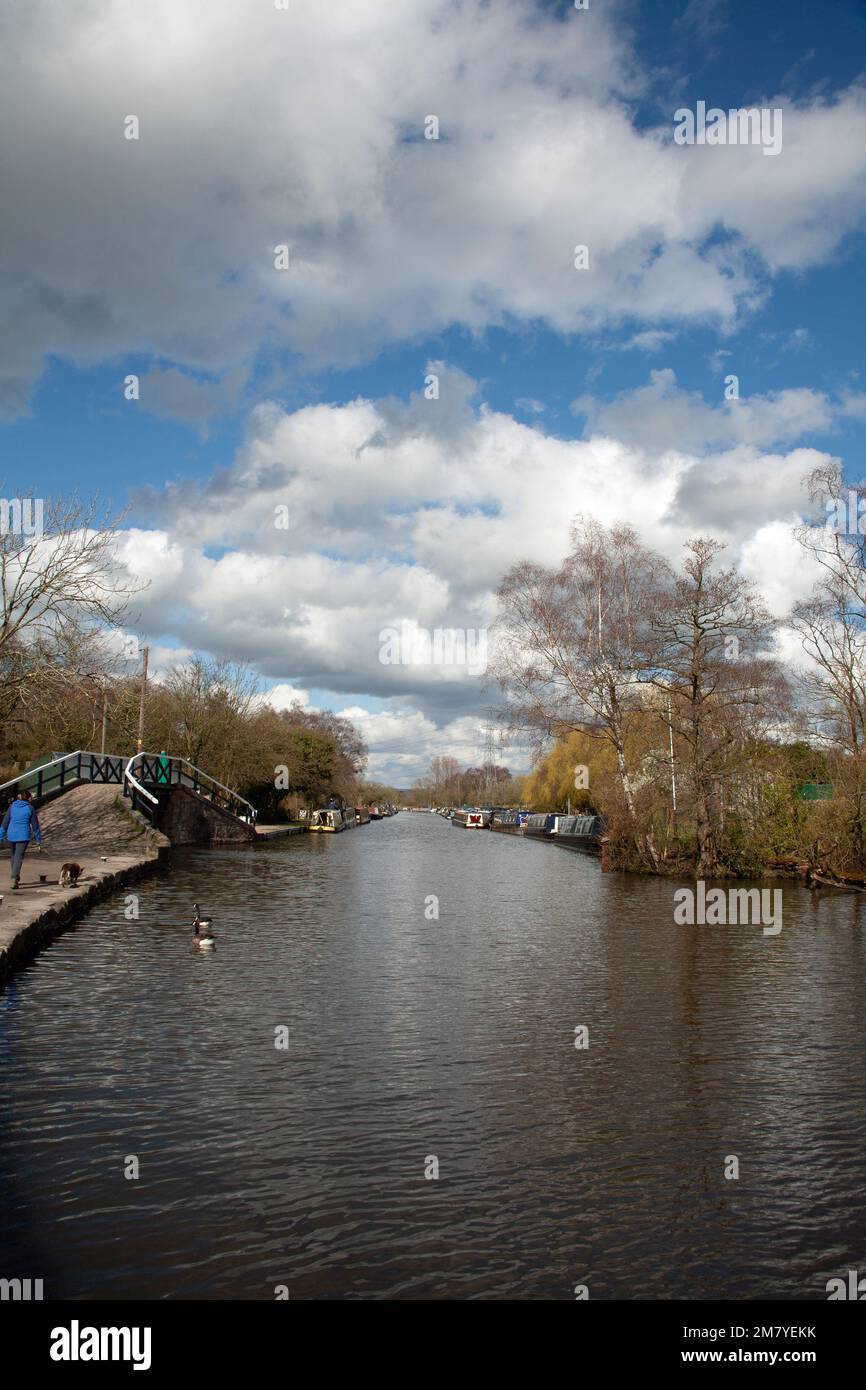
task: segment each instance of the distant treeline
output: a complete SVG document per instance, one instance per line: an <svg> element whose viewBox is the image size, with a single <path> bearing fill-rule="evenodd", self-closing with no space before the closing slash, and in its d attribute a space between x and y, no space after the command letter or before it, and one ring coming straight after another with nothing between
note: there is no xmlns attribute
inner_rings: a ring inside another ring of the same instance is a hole
<svg viewBox="0 0 866 1390"><path fill-rule="evenodd" d="M522 779L514 777L507 767L491 763L463 768L456 758L449 756L437 756L432 759L429 771L417 781L409 796L409 804L444 806L491 804L509 805L518 804L523 793Z"/></svg>

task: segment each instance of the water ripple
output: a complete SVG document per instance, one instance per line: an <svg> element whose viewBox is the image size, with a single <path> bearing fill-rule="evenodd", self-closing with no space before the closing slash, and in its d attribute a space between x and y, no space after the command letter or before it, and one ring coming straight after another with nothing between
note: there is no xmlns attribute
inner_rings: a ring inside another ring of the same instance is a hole
<svg viewBox="0 0 866 1390"><path fill-rule="evenodd" d="M0 1248L4 1272L43 1277L51 1297L273 1297L275 1284L288 1284L293 1298L570 1298L579 1281L600 1298L824 1298L826 1279L866 1260L862 1191L866 1177L866 951L861 900L784 888L784 931L766 939L759 929L674 927L671 883L601 875L595 861L541 844L454 830L437 817L406 815L338 837L305 837L251 850L177 852L172 874L139 885L140 919L126 921L123 897L102 904L12 981L0 1001ZM215 916L218 950L206 958L190 946L192 901ZM440 920L425 919L427 895L439 896ZM589 1027L589 1049L574 1048L576 1026ZM740 1178L724 1179L727 1157L739 1158ZM289 1028L289 1050L274 1047L276 1028ZM427 1182L424 1168L435 1155L440 1177ZM123 1176L134 1157L139 1178Z"/></svg>

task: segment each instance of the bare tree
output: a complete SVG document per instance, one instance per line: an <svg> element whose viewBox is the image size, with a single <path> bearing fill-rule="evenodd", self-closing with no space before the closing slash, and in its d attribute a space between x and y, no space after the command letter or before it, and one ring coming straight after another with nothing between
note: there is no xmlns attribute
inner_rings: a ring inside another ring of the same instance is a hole
<svg viewBox="0 0 866 1390"><path fill-rule="evenodd" d="M716 561L724 546L715 540L699 537L688 542L682 572L657 592L651 626L657 643L652 655L650 680L670 701L670 717L675 741L685 748L695 824L698 875L713 875L719 868L718 844L719 794L725 783L736 777L742 765L746 743L777 721L785 683L775 662L770 658L768 643L775 624L752 584L732 568L716 570Z"/></svg>
<svg viewBox="0 0 866 1390"><path fill-rule="evenodd" d="M811 598L794 606L790 621L801 636L810 664L800 677L807 725L813 737L835 750L837 796L843 787L851 805L848 827L856 863L864 858L866 791L866 535L866 517L859 516L866 502L865 487L847 488L839 465L830 462L813 471L805 480L811 501L825 505L826 517L818 521L805 521L796 530L797 538L819 569Z"/></svg>
<svg viewBox="0 0 866 1390"><path fill-rule="evenodd" d="M212 772L229 782L234 775L240 741L256 697L257 681L248 664L213 659L197 654L170 670L156 696L153 714L147 718L150 730L167 749L178 752L194 764Z"/></svg>
<svg viewBox="0 0 866 1390"><path fill-rule="evenodd" d="M90 667L110 668L110 657L99 636L125 620L131 595L144 587L127 576L116 557L116 537L122 517L115 518L95 499L85 503L76 498L67 501L38 499L38 526L33 520L35 499L30 499L31 525L12 524L11 503L0 501L0 702L8 719L21 693L47 674L50 683L74 678Z"/></svg>
<svg viewBox="0 0 866 1390"><path fill-rule="evenodd" d="M457 797L460 779L460 764L454 757L447 756L434 756L431 761L430 769L425 779L425 783L431 788L432 795L438 804L449 802Z"/></svg>
<svg viewBox="0 0 866 1390"><path fill-rule="evenodd" d="M798 539L820 570L811 598L794 606L791 622L803 639L804 647L813 664L801 679L815 733L857 756L866 744L866 538L859 530L857 514L864 497L864 488L846 489L839 465L830 463L815 470L805 479L811 501L827 503L828 518L824 524L806 521L795 530Z"/></svg>
<svg viewBox="0 0 866 1390"><path fill-rule="evenodd" d="M640 828L627 744L630 719L643 706L638 685L646 672L650 648L652 607L667 571L662 559L641 545L631 527L605 528L594 520L578 518L572 532L572 552L557 571L526 562L513 567L500 586L501 621L497 624L493 673L505 693L512 724L535 733L538 743L576 729L607 741L614 749L623 795L638 853L655 864L658 858L651 839Z"/></svg>

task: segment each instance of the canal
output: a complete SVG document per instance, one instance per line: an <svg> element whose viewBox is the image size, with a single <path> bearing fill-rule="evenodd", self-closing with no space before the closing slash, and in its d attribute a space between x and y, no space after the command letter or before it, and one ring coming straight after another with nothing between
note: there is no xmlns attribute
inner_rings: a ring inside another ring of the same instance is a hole
<svg viewBox="0 0 866 1390"><path fill-rule="evenodd" d="M138 885L138 920L126 920L124 895L105 902L12 979L0 1000L0 1274L44 1278L46 1297L271 1298L284 1285L292 1298L562 1298L584 1284L591 1298L826 1298L825 1283L866 1260L866 1053L864 911L859 898L784 887L784 930L770 938L757 927L675 927L671 882L601 874L596 860L533 841L455 829L437 816L407 813L342 835L298 837L247 850L175 852L172 872ZM213 918L219 947L208 957L191 948L193 901ZM578 1028L588 1029L588 1047L575 1047Z"/></svg>

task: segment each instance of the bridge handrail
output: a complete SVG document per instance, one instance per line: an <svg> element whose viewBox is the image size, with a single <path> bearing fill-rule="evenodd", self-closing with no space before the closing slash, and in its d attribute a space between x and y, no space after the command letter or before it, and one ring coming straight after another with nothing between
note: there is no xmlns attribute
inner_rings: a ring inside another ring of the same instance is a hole
<svg viewBox="0 0 866 1390"><path fill-rule="evenodd" d="M106 760L112 758L116 755L99 754L88 750L75 750L75 751L56 757L34 767L26 769L13 778L0 785L0 797L6 790L31 777L38 777L39 773L44 773L46 769L66 763L73 759L90 758ZM118 758L117 762L122 762L122 758Z"/></svg>
<svg viewBox="0 0 866 1390"><path fill-rule="evenodd" d="M24 771L0 785L0 797L25 782L36 781L38 797L63 788L70 782L99 781L114 782L127 786L144 801L156 808L160 800L144 786L136 774L136 763L147 759L158 765L164 757L169 765L168 784L173 766L178 769L178 784L183 785L184 774L190 779L197 794L200 786L216 805L220 800L214 793L216 789L223 793L229 811L243 821L254 825L258 814L250 802L184 757L140 752L125 760L123 755L100 754L87 750L76 751L57 756ZM246 808L245 813L234 808Z"/></svg>
<svg viewBox="0 0 866 1390"><path fill-rule="evenodd" d="M127 764L125 775L136 788L150 800L158 804L157 799L148 792L135 777L131 766L139 759L159 760L164 757L170 765L182 765L193 773L193 782L206 782L226 793L229 801L239 803L247 808L248 815L238 815L238 819L254 823L258 814L254 806L235 791L202 770L185 757L142 752L134 755Z"/></svg>
<svg viewBox="0 0 866 1390"><path fill-rule="evenodd" d="M21 773L5 782L0 785L0 795L8 788L14 786L25 777L35 774L55 764L58 764L72 758L79 756L80 749L74 752L52 759L45 763Z"/></svg>
<svg viewBox="0 0 866 1390"><path fill-rule="evenodd" d="M124 780L129 782L137 793L145 798L155 806L159 805L158 798L151 794L137 779L131 769L136 757L141 756L137 754L130 758L124 770Z"/></svg>

